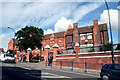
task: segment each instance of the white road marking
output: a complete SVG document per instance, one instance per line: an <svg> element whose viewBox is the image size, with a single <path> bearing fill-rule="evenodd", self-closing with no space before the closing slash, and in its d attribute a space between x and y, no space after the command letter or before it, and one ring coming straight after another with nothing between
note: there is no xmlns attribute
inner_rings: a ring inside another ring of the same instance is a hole
<svg viewBox="0 0 120 80"><path fill-rule="evenodd" d="M32 70L30 68L24 67L22 65L22 68L29 70Z"/></svg>
<svg viewBox="0 0 120 80"><path fill-rule="evenodd" d="M70 77L59 75L50 73L44 72L41 73L41 78L70 78Z"/></svg>
<svg viewBox="0 0 120 80"><path fill-rule="evenodd" d="M33 77L45 79L43 78L72 78L70 77L64 76L51 73L43 72L39 73L24 73L26 74ZM41 74L37 76L36 75L36 74Z"/></svg>

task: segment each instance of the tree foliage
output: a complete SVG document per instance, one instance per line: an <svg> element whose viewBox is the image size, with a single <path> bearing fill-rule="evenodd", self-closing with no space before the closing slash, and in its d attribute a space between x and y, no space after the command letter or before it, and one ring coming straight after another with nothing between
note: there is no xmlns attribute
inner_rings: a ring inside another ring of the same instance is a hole
<svg viewBox="0 0 120 80"><path fill-rule="evenodd" d="M105 43L107 44L103 44L101 47L101 51L111 51L112 49L112 44L110 43Z"/></svg>
<svg viewBox="0 0 120 80"><path fill-rule="evenodd" d="M41 48L42 44L41 43L43 39L44 36L43 35L44 32L43 31L41 28L33 27L35 26L29 26L31 27L25 26L27 27L20 29L22 30L17 31L17 33L15 33L15 36L18 38L16 38L18 41L17 47L18 46L20 51L25 50L25 51L30 47L32 50L35 49L35 46L39 48Z"/></svg>

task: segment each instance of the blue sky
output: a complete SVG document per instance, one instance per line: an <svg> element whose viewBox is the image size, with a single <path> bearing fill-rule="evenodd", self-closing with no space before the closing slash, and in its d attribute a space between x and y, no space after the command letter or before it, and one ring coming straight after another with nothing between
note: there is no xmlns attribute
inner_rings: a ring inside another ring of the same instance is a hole
<svg viewBox="0 0 120 80"><path fill-rule="evenodd" d="M1 17L0 22L0 31L1 29L0 36L0 47L2 47L6 50L7 50L9 39L14 36L14 34L12 30L6 28L9 26L12 27L15 31L16 32L27 25L31 26L30 25L38 27L43 29L45 33L45 34L49 34L55 32L65 31L67 28L69 24L78 23L78 26L81 27L92 25L93 25L93 20L98 20L99 24L106 23L108 23L108 17L107 10L105 5L104 0L68 0L70 1L64 0L58 0L57 2L54 0L47 0L43 1L37 0L28 0L25 2L24 2L21 0L16 1L14 0L7 0L0 3L0 14ZM111 20L113 35L114 43L118 43L118 12L117 8L118 4L117 2L120 0L108 0L108 4L110 9Z"/></svg>

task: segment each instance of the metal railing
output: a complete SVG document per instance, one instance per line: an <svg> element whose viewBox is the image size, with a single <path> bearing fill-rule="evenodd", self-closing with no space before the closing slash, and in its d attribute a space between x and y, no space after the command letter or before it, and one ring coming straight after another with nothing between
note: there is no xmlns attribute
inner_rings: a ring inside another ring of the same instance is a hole
<svg viewBox="0 0 120 80"><path fill-rule="evenodd" d="M86 72L90 70L101 70L101 69L103 65L103 63L95 63L81 62L67 61L56 61L52 62L52 65L49 65L54 68L65 69L74 71L75 70L80 70L84 72ZM48 63L47 60L45 65L47 66L45 67L48 67Z"/></svg>

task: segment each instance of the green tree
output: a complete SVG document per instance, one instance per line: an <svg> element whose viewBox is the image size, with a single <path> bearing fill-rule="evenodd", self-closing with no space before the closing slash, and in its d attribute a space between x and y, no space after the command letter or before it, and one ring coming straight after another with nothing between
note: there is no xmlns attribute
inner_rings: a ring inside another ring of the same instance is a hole
<svg viewBox="0 0 120 80"><path fill-rule="evenodd" d="M101 51L111 51L112 49L112 44L110 43L105 43L107 44L103 44L101 47Z"/></svg>
<svg viewBox="0 0 120 80"><path fill-rule="evenodd" d="M25 51L30 47L32 50L35 49L35 46L39 48L40 49L42 45L41 43L43 39L44 36L43 35L44 32L43 31L41 28L33 27L35 26L29 26L31 27L25 26L27 27L20 29L22 30L17 31L17 33L15 33L15 36L18 38L16 38L18 41L17 47L18 46L20 51L25 50Z"/></svg>

